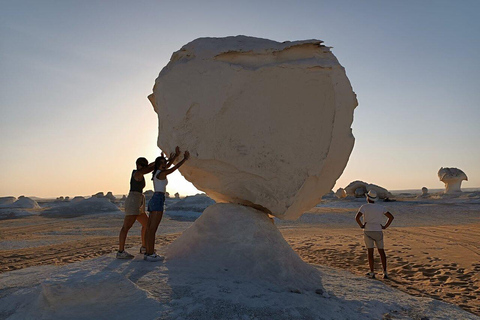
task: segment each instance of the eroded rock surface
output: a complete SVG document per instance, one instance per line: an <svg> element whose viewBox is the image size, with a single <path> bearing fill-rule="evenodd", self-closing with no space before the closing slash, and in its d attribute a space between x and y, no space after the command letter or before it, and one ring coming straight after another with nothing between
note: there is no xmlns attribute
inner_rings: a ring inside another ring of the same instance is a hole
<svg viewBox="0 0 480 320"><path fill-rule="evenodd" d="M351 126L357 101L344 69L332 53L320 40L310 40L278 43L274 41L243 36L220 38L202 38L192 41L173 54L169 63L161 72L155 83L154 92L149 98L158 114L159 122L158 146L168 154L178 145L183 150L189 150L192 158L179 169L184 177L217 202L228 202L251 206L281 218L296 219L305 211L319 203L323 195L329 192L344 169L354 144Z"/></svg>
<svg viewBox="0 0 480 320"><path fill-rule="evenodd" d="M438 172L438 176L440 180L445 183L445 189L444 193L448 194L461 192L461 184L463 180L468 180L466 174L461 170L457 168L449 168L445 167L445 168L441 167Z"/></svg>

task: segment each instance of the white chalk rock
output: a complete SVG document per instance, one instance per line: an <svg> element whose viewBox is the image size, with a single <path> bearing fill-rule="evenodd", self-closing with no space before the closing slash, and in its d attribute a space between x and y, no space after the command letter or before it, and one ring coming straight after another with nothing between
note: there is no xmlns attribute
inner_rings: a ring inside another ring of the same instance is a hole
<svg viewBox="0 0 480 320"><path fill-rule="evenodd" d="M365 195L368 191L367 190L368 183L361 181L357 180L352 182L348 185L344 189L347 195L353 196L356 197L365 197Z"/></svg>
<svg viewBox="0 0 480 320"><path fill-rule="evenodd" d="M215 274L228 272L229 276L242 276L252 278L258 281L266 281L294 289L323 289L318 271L310 265L304 262L289 245L267 215L255 209L240 205L223 203L209 206L190 228L184 231L181 236L167 247L167 261L172 269L192 267L199 271L207 271Z"/></svg>
<svg viewBox="0 0 480 320"><path fill-rule="evenodd" d="M338 188L336 192L335 191L335 195L338 199L342 199L346 197L347 195L344 189L342 188Z"/></svg>
<svg viewBox="0 0 480 320"><path fill-rule="evenodd" d="M86 197L80 196L75 196L72 200L71 202L78 202L86 199L84 198Z"/></svg>
<svg viewBox="0 0 480 320"><path fill-rule="evenodd" d="M17 201L16 201L12 204L8 206L11 207L18 208L33 209L39 209L40 207L38 203L34 200L28 197L22 196L20 196Z"/></svg>
<svg viewBox="0 0 480 320"><path fill-rule="evenodd" d="M445 183L445 189L444 193L448 194L453 193L461 192L461 184L463 180L469 181L466 175L461 169L455 168L445 168L441 167L438 172L438 176L440 180Z"/></svg>
<svg viewBox="0 0 480 320"><path fill-rule="evenodd" d="M116 198L110 190L105 196L105 197L111 201L115 201L116 199Z"/></svg>
<svg viewBox="0 0 480 320"><path fill-rule="evenodd" d="M221 38L202 38L192 41L173 54L169 63L161 72L155 83L154 92L149 98L158 114L159 124L158 146L168 154L178 145L183 150L189 150L192 158L179 169L184 177L217 202L227 202L248 205L270 213L280 218L294 219L321 201L322 196L330 191L345 167L354 144L351 126L357 101L344 69L329 49L319 40L310 40L278 43L270 40L242 36Z"/></svg>
<svg viewBox="0 0 480 320"><path fill-rule="evenodd" d="M3 205L9 205L14 203L17 199L15 197L11 196L6 196L8 197L0 197L0 206Z"/></svg>
<svg viewBox="0 0 480 320"><path fill-rule="evenodd" d="M347 195L354 196L358 198L365 197L369 190L374 190L380 199L386 199L393 198L393 195L386 189L377 185L368 183L363 181L357 180L352 182L346 187L345 186L345 191Z"/></svg>

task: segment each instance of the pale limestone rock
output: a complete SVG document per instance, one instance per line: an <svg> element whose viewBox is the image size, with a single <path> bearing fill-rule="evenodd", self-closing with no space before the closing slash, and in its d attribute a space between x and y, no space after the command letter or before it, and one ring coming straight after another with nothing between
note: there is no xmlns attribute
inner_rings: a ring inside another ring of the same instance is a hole
<svg viewBox="0 0 480 320"><path fill-rule="evenodd" d="M0 205L9 205L14 203L17 199L15 197L11 196L6 196L8 197L0 197Z"/></svg>
<svg viewBox="0 0 480 320"><path fill-rule="evenodd" d="M388 199L393 198L393 195L386 189L377 185L357 180L352 182L346 187L345 186L345 191L347 195L354 196L358 198L365 197L369 190L374 190L380 199Z"/></svg>
<svg viewBox="0 0 480 320"><path fill-rule="evenodd" d="M71 202L78 202L86 199L84 198L86 197L80 196L75 196L72 200Z"/></svg>
<svg viewBox="0 0 480 320"><path fill-rule="evenodd" d="M111 201L115 201L116 199L112 192L110 191L104 196Z"/></svg>
<svg viewBox="0 0 480 320"><path fill-rule="evenodd" d="M28 197L22 196L20 196L17 201L16 201L12 204L8 206L11 207L18 208L33 209L39 209L40 207L38 203L34 200Z"/></svg>
<svg viewBox="0 0 480 320"><path fill-rule="evenodd" d="M281 43L269 40L242 36L221 38L201 38L189 43L173 54L169 63L161 72L155 83L154 92L149 98L158 114L159 122L158 146L167 154L173 151L177 145L183 150L190 150L191 158L179 169L184 177L217 202L229 202L251 206L274 215L279 218L295 219L321 201L322 195L329 192L344 169L354 144L351 126L357 101L344 69L331 52L320 40L310 40Z"/></svg>
<svg viewBox="0 0 480 320"><path fill-rule="evenodd" d="M345 191L347 195L357 197L365 197L365 195L368 191L367 190L368 183L361 181L357 180L352 182L344 188Z"/></svg>
<svg viewBox="0 0 480 320"><path fill-rule="evenodd" d="M466 175L462 170L455 168L445 168L441 167L438 172L438 176L440 180L445 183L445 189L444 193L447 194L462 192L461 189L461 184L463 180L469 181Z"/></svg>
<svg viewBox="0 0 480 320"><path fill-rule="evenodd" d="M342 188L338 188L336 192L335 193L336 197L340 199L342 199L346 197L347 195L344 189Z"/></svg>
<svg viewBox="0 0 480 320"><path fill-rule="evenodd" d="M222 203L209 206L190 228L184 231L182 235L167 247L166 255L169 268L174 269L195 266L195 272L210 272L214 276L221 272L228 272L229 277L240 277L260 279L288 288L295 292L306 290L318 290L324 291L318 271L312 266L304 262L289 245L267 215L255 209L239 205Z"/></svg>

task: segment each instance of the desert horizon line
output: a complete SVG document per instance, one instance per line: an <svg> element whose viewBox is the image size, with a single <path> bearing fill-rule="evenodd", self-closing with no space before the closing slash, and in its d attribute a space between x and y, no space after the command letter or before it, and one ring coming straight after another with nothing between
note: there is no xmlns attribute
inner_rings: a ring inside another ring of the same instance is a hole
<svg viewBox="0 0 480 320"><path fill-rule="evenodd" d="M127 195L129 192L121 193L115 193L109 189L105 191L99 191L89 194L82 194L78 193L71 196L68 194L52 195L44 196L21 194L17 195L9 194L4 194L0 195L0 197L15 197L17 198L22 196L27 197L32 197L49 200L51 199L55 199L59 197L68 197L72 198L76 196L81 196L86 197L93 196L100 192L104 192L104 194L111 191L114 196L120 196ZM421 187L419 188L413 188L391 189L387 189L391 192L396 193L404 191L417 191L421 192ZM197 194L207 194L199 189L197 193L185 193L183 194L177 191L179 193L180 197L193 196ZM472 187L462 187L462 192L469 191L474 191L480 188L480 186ZM429 191L440 192L445 189L441 187L435 188L431 188L426 186ZM170 192L167 191L172 197L175 193ZM153 191L152 189L149 189L144 192ZM332 189L333 193L334 191L339 188Z"/></svg>

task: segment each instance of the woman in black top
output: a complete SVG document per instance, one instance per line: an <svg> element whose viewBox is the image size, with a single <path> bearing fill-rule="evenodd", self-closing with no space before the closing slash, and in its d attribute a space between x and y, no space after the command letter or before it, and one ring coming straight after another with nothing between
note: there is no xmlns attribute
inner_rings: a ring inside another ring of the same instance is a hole
<svg viewBox="0 0 480 320"><path fill-rule="evenodd" d="M145 253L145 234L148 218L145 212L145 198L143 194L143 189L145 186L145 182L144 175L150 173L154 167L154 163L149 164L146 158L141 157L136 160L136 170L133 170L130 181L130 191L125 203L125 215L123 225L119 235L119 248L116 257L120 259L129 259L135 257L124 250L127 235L129 230L137 220L140 222L142 226L141 236L142 242L142 246L139 253Z"/></svg>

